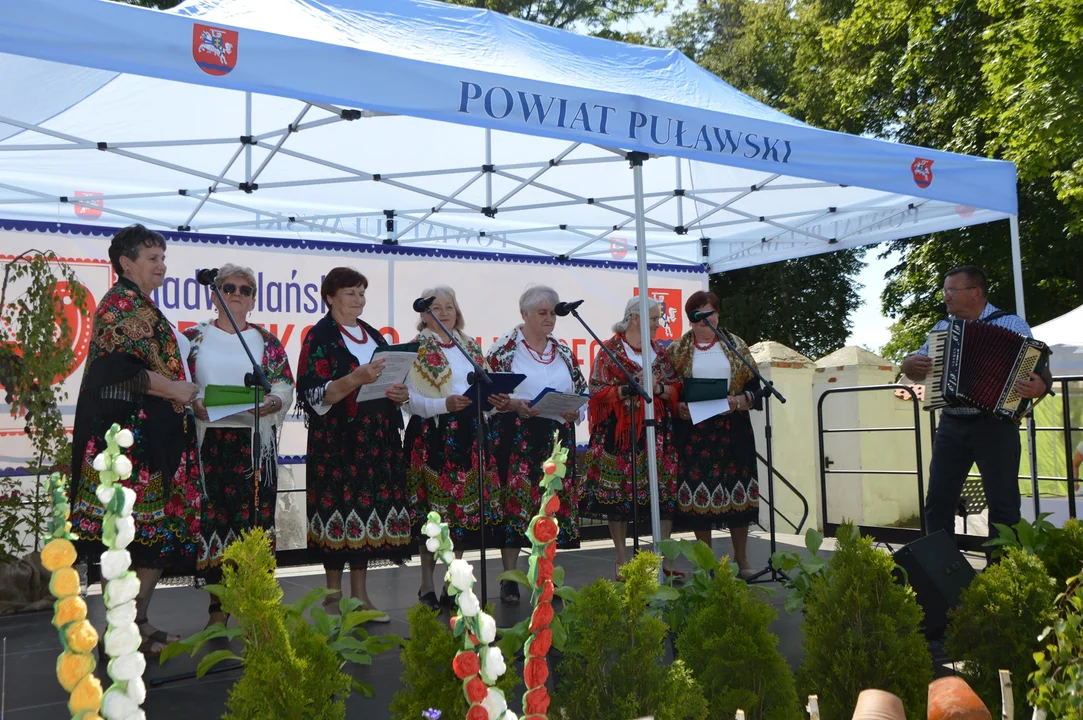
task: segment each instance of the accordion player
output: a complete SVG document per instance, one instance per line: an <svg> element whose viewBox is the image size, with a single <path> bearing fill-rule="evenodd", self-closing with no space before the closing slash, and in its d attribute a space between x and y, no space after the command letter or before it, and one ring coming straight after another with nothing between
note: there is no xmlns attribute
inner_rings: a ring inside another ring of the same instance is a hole
<svg viewBox="0 0 1083 720"><path fill-rule="evenodd" d="M1014 422L1020 421L1034 404L1033 400L1021 396L1016 387L1017 381L1026 379L1032 374L1047 375L1050 349L1043 343L1005 328L987 323L954 318L948 321L947 328L931 332L929 339L929 356L933 367L928 377L925 410L949 407L971 407Z"/></svg>

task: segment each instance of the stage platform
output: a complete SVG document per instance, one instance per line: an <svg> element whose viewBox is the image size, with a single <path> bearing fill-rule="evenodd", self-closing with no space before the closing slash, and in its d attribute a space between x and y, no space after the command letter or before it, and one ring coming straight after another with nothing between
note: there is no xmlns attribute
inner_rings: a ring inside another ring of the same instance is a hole
<svg viewBox="0 0 1083 720"><path fill-rule="evenodd" d="M6 639L6 710L1 720L53 720L66 717L66 696L55 678L55 664L60 648L57 634L50 624L51 611L0 617L0 639ZM148 697L144 706L148 718L220 718L229 689L240 673L233 670L198 679L183 679L155 686L156 681L194 670L198 661L183 655L162 666L149 662L147 673ZM374 633L388 632L407 637L409 630L405 613L415 604L420 572L416 561L406 566L374 569L369 572L370 594L374 603L392 617L391 623L371 626ZM162 587L156 592L149 617L155 626L187 636L202 629L206 621L207 593L190 587ZM356 669L357 676L376 687L376 698L351 697L347 706L347 718L389 719L388 703L398 687L401 668L396 651L374 657L371 667ZM609 540L586 542L581 550L559 552L556 563L566 568L566 583L577 588L601 576L612 577L615 553ZM778 585L770 583L763 586L777 590L766 599L780 611L772 629L780 638L780 650L795 669L802 659L801 615L788 615L783 608L785 596ZM502 605L499 600L499 584L495 579L501 570L499 556L495 551L488 556L489 594L499 627L508 627L527 615L530 606L526 599L518 607ZM288 602L298 599L309 589L323 584L323 570L315 565L279 570L279 579ZM749 558L757 569L765 566L770 552L767 533L751 532L749 540ZM104 608L99 594L88 596L92 622L99 628L104 627ZM792 535L779 535L779 549L804 551L802 538ZM717 555L732 553L728 534L716 534L714 548ZM479 576L477 552L465 555L475 566L475 576ZM833 540L825 540L825 552L833 547ZM525 569L525 556L520 557L519 568ZM437 566L438 578L442 576L443 566Z"/></svg>

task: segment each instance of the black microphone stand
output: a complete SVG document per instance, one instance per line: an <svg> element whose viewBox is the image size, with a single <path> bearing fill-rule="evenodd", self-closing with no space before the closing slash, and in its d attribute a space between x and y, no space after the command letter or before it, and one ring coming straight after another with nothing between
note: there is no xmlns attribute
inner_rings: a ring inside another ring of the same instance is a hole
<svg viewBox="0 0 1083 720"><path fill-rule="evenodd" d="M485 500L486 456L483 404L481 400L482 395L479 391L476 405L478 457L478 478L480 514L479 526L480 534L480 569L481 603L484 607L487 598L486 539L485 529L487 504ZM424 307L423 312L429 315L451 340L455 346L469 362L473 369L468 375L468 383L491 385L493 381L488 372L476 362L463 346L454 332L448 330L430 309L431 303Z"/></svg>
<svg viewBox="0 0 1083 720"><path fill-rule="evenodd" d="M630 393L627 398L631 406L633 393L643 399L644 403L651 403L653 398L624 366L619 362L614 354L599 338L592 329L581 317L575 308L571 308L567 311L576 318L624 376ZM636 446L638 437L634 410L630 408L631 457L632 489L631 497L632 517L633 553L638 553L639 547L638 512L637 461L637 455Z"/></svg>
<svg viewBox="0 0 1083 720"><path fill-rule="evenodd" d="M213 281L209 284L218 301L221 312L225 314L250 361L252 365L252 371L245 374L244 381L245 387L261 387L268 395L271 390L271 384L262 369L261 363L256 361L225 301L218 286L217 282ZM259 512L259 486L262 467L260 423L260 410L261 404L258 390L254 395L254 421L253 426L252 449L254 469L254 486L252 527L258 522Z"/></svg>
<svg viewBox="0 0 1083 720"><path fill-rule="evenodd" d="M773 385L762 376L757 367L748 361L729 338L727 333L723 333L716 325L711 323L708 316L703 318L704 322L724 345L737 357L761 384L760 397L764 400L765 420L765 433L767 460L768 490L770 497L769 529L770 543L770 555L766 567L748 579L746 583L790 581L789 575L773 566L773 557L777 548L775 515L776 499L774 492L773 443L770 410L771 395L775 397L782 403L786 403L786 399ZM770 576L764 580L759 579L764 576Z"/></svg>

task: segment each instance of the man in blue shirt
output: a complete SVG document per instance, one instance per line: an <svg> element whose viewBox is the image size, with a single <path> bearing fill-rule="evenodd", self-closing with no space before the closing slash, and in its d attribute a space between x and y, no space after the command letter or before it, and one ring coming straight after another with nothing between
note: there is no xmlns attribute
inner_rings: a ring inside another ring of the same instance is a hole
<svg viewBox="0 0 1083 720"><path fill-rule="evenodd" d="M977 462L988 505L991 534L995 535L994 522L1012 526L1020 521L1020 495L1018 479L1021 451L1018 424L973 408L946 408L942 412L934 441L925 511L927 533L943 529L954 539L955 516L963 486L972 466ZM988 282L984 271L976 266L963 266L949 271L944 278L943 297L949 315L964 320L990 322L1027 337L1033 336L1025 321L1016 315L999 310L988 302ZM928 356L929 341L903 362L902 370L911 379L921 382L932 369L932 362ZM1046 394L1047 381L1033 373L1016 385L1022 397L1034 399ZM948 323L943 320L933 327L934 331L946 328Z"/></svg>

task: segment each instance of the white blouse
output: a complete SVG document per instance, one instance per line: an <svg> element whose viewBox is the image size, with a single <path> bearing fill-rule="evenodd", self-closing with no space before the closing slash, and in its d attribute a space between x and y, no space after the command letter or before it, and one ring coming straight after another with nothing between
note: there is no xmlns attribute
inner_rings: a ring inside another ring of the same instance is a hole
<svg viewBox="0 0 1083 720"><path fill-rule="evenodd" d="M172 331L174 335L178 348L186 381L193 382L190 372L188 360L190 352L190 342L188 338L174 327L170 325Z"/></svg>
<svg viewBox="0 0 1083 720"><path fill-rule="evenodd" d="M642 367L643 363L641 354L634 351L630 345L626 341L622 341L625 353L629 360L630 360L635 364Z"/></svg>
<svg viewBox="0 0 1083 720"><path fill-rule="evenodd" d="M463 395L469 386L468 376L473 370L473 366L465 356L456 348L441 348L440 351L446 359L450 367L451 373L449 395ZM448 413L446 397L433 398L422 395L417 389L410 377L407 382L410 393L410 397L408 409L411 414L425 418L429 418Z"/></svg>
<svg viewBox="0 0 1083 720"><path fill-rule="evenodd" d="M692 377L703 379L724 379L728 380L731 376L731 368L729 360L721 345L717 343L705 350L695 348L693 356Z"/></svg>
<svg viewBox="0 0 1083 720"><path fill-rule="evenodd" d="M551 344L547 346L546 351L555 353L553 360L547 364L538 361L526 346L521 329L516 336L516 347L511 367L511 372L525 375L526 379L515 389L513 396L518 399L533 400L547 387L563 393L574 393L574 387L571 374L566 364L557 351Z"/></svg>

